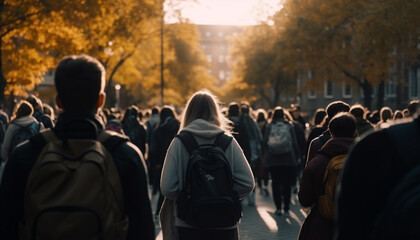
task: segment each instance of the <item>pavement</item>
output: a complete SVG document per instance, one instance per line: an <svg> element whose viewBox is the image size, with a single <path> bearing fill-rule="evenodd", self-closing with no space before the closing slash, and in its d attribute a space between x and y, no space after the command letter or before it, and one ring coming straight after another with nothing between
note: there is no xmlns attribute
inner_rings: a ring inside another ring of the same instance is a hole
<svg viewBox="0 0 420 240"><path fill-rule="evenodd" d="M271 186L269 186L269 195L262 195L259 189L256 189L255 198L256 202L255 206L248 206L247 200L243 200L242 204L243 208L243 217L239 226L240 240L269 240L273 239L280 240L293 240L297 239L300 228L307 214L303 211L298 202L296 194L292 194L291 206L290 207L289 216L282 215L280 216L274 214L275 210L276 210L273 201L271 191ZM156 222L156 232L157 236L156 240L162 240L158 218L155 218ZM152 197L152 209L155 210L157 201L157 195Z"/></svg>

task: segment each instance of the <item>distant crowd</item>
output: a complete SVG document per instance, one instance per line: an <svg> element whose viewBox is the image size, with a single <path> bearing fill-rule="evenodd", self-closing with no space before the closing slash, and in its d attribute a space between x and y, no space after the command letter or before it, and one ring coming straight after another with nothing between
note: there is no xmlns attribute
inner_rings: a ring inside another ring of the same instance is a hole
<svg viewBox="0 0 420 240"><path fill-rule="evenodd" d="M102 174L110 174L110 181L95 184L111 184L116 201L97 216L104 219L102 231L110 236L123 236L129 240L148 232L143 239L154 239L153 215L159 216L164 239L239 239L238 225L243 204L255 207L255 193L272 197L275 208L274 215L289 217L292 194L297 194L300 204L308 214L300 230L298 239L387 239L390 235L398 239L410 239L417 230L409 228L410 209L399 213L383 211L395 205L389 198L410 170L419 165L417 152L420 133L416 114L420 100L412 100L404 110L384 107L377 111L370 111L360 104L351 105L342 101L336 101L316 110L309 121L302 116L302 109L296 103L287 108L279 106L272 109L253 109L247 101L232 102L223 107L214 95L206 90L195 92L181 110L170 105L143 110L133 105L123 110L104 108L103 68L96 60L86 56L73 56L63 60L57 69L56 84L58 95L56 110L33 95L18 102L10 117L4 111L0 111L1 174L3 178L0 189L0 204L1 208L0 229L7 232L4 239L15 239L17 232L29 236L36 233L24 229L42 226L66 219L61 214L73 211L74 207L41 209L52 199L58 202L69 201L74 203L74 199L65 194L58 200L55 195L60 195L60 189L77 192L76 197L90 191L77 188L92 180L74 166L75 159L90 162L85 156L93 149L99 153L97 165L105 166ZM67 236L72 228L58 228L54 232L40 227L39 236ZM57 157L63 166L37 174L38 169L52 161ZM76 95L72 90L92 79L97 79L91 86L97 86ZM115 174L107 172L110 165L106 158L113 159L120 179L113 182ZM86 147L86 139L102 143L107 151ZM409 238L400 238L401 230L386 226L391 222L402 227ZM154 210L150 202L149 193L159 196ZM77 83L75 77L69 73L87 71ZM56 210L61 213L42 218L42 213ZM107 223L111 216L120 216L112 226ZM93 200L92 211L96 211L97 198L88 194ZM54 184L44 188L43 184L54 178ZM84 180L68 180L79 179L74 172L80 172ZM70 227L80 228L73 219ZM47 157L49 152L54 152L54 157ZM89 103L86 107L80 107L83 102ZM39 193L46 194L40 201ZM103 130L108 133L102 139ZM109 209L115 209L109 217ZM110 194L110 190L104 190L105 194Z"/></svg>

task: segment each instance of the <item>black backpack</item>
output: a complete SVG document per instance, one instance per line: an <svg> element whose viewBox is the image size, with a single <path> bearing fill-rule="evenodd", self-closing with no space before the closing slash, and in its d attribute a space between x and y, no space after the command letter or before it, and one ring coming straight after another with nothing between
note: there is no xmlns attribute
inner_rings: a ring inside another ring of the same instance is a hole
<svg viewBox="0 0 420 240"><path fill-rule="evenodd" d="M195 139L193 134L188 132L182 131L176 137L180 139L190 154L185 179L185 184L182 189L177 200L178 217L190 225L200 228L220 228L234 226L242 216L241 205L238 194L233 189L233 177L229 163L225 155L225 151L233 138L222 133L217 136L214 144L205 144L199 145Z"/></svg>
<svg viewBox="0 0 420 240"><path fill-rule="evenodd" d="M34 122L26 126L23 126L17 125L18 127L13 133L10 144L9 149L9 155L17 145L27 140L38 133L40 130L40 123Z"/></svg>

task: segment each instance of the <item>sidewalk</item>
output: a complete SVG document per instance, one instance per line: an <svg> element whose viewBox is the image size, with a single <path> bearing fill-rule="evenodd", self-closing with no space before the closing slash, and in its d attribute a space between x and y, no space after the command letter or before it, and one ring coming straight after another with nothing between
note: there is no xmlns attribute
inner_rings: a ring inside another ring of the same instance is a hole
<svg viewBox="0 0 420 240"><path fill-rule="evenodd" d="M297 239L300 228L307 214L301 209L297 199L297 195L292 193L292 198L290 212L290 216L278 216L274 214L275 210L271 192L271 185L269 185L269 196L261 196L258 188L256 191L256 206L252 207L248 206L247 201L243 200L243 217L239 226L240 240L269 240L273 239L280 240L293 240ZM156 221L156 230L157 240L161 240L162 238L160 231L159 223ZM156 207L157 195L152 197L152 208L154 212ZM158 221L157 216L154 220Z"/></svg>

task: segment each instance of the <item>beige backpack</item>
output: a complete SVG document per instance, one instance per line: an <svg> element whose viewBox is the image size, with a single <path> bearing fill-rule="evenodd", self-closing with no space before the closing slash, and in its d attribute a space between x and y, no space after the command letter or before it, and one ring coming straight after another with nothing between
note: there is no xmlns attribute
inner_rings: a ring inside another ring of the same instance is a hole
<svg viewBox="0 0 420 240"><path fill-rule="evenodd" d="M24 221L20 227L20 239L27 239L120 239L125 239L128 229L128 218L124 213L122 188L118 171L112 158L106 147L109 139L118 137L109 132L102 132L97 139L77 139L59 140L50 129L41 133L46 143L38 157L36 162L30 173L26 188L24 202Z"/></svg>

